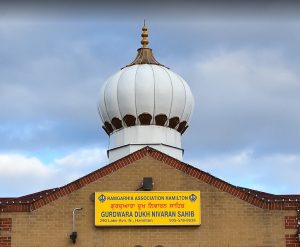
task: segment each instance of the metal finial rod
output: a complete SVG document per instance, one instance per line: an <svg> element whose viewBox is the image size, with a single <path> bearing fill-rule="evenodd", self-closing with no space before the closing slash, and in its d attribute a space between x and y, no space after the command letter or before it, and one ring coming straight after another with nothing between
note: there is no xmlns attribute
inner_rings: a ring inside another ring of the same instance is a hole
<svg viewBox="0 0 300 247"><path fill-rule="evenodd" d="M142 41L141 39L142 48L147 48L148 44L149 44L148 37L148 31L145 20L144 21L144 25L142 29L142 35L141 33Z"/></svg>

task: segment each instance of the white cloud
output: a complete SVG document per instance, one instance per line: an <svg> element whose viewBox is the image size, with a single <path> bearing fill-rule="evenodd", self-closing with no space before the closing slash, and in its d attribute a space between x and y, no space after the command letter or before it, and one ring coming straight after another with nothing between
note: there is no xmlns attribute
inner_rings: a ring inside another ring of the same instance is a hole
<svg viewBox="0 0 300 247"><path fill-rule="evenodd" d="M53 172L52 169L44 165L38 158L34 157L29 157L23 156L19 154L4 154L0 155L0 176L5 178L6 177L21 177L21 176L25 177L29 176L38 178L38 177L42 178L46 178L52 175Z"/></svg>
<svg viewBox="0 0 300 247"><path fill-rule="evenodd" d="M100 168L106 161L106 150L99 148L87 148L83 149L80 149L61 158L54 161L50 164L46 164L36 157L30 157L25 155L15 154L0 154L0 193L1 197L19 196L54 187L61 186L78 178L92 171Z"/></svg>
<svg viewBox="0 0 300 247"><path fill-rule="evenodd" d="M103 161L107 161L106 151L105 149L95 148L89 149L82 149L58 159L55 160L52 166L60 170L60 173L63 174L65 182L70 182L78 178L87 174L91 171L100 168L99 163L103 164Z"/></svg>
<svg viewBox="0 0 300 247"><path fill-rule="evenodd" d="M62 158L58 159L55 160L55 165L60 167L71 168L69 167L76 168L80 168L88 166L93 166L98 164L100 160L104 160L106 158L106 154L105 150L97 148L92 148L94 149L81 149L74 153L72 153Z"/></svg>

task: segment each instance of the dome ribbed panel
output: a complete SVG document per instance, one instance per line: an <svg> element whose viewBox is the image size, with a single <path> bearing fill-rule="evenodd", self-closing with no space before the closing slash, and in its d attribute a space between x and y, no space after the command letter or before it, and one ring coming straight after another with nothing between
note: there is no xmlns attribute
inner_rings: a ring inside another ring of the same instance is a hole
<svg viewBox="0 0 300 247"><path fill-rule="evenodd" d="M184 110L186 98L185 89L181 81L175 73L168 70L166 70L168 73L172 82L173 97L172 102L172 107L170 113L170 118L175 117L179 117L180 119L182 115Z"/></svg>
<svg viewBox="0 0 300 247"><path fill-rule="evenodd" d="M159 114L165 114L168 118L171 107L172 97L172 84L170 78L168 74L163 67L152 65L153 70L154 68L155 74L155 82L156 80L155 87L155 116Z"/></svg>
<svg viewBox="0 0 300 247"><path fill-rule="evenodd" d="M177 75L178 78L181 82L184 87L185 91L185 104L184 108L181 118L180 122L181 121L188 121L189 117L191 113L191 111L193 107L193 97L190 88L181 76Z"/></svg>
<svg viewBox="0 0 300 247"><path fill-rule="evenodd" d="M186 101L185 108L183 114L181 118L181 121L187 121L189 120L193 110L194 102L193 96L189 86L187 84L184 80L183 78L178 75L178 76L181 80L185 88L186 96Z"/></svg>
<svg viewBox="0 0 300 247"><path fill-rule="evenodd" d="M116 117L121 119L121 117L119 109L119 104L117 96L117 91L119 79L123 71L121 70L111 78L111 79L107 85L106 85L104 94L105 98L105 102L108 116L111 121L114 117Z"/></svg>
<svg viewBox="0 0 300 247"><path fill-rule="evenodd" d="M119 107L122 117L123 117L128 114L135 116L136 115L135 94L135 79L137 70L137 66L132 66L125 69L122 69L123 73L119 80L117 92L118 95Z"/></svg>
<svg viewBox="0 0 300 247"><path fill-rule="evenodd" d="M146 112L152 115L154 110L154 81L153 72L150 66L151 65L139 65L136 76L135 89L137 114L139 115Z"/></svg>
<svg viewBox="0 0 300 247"><path fill-rule="evenodd" d="M107 121L108 122L110 122L109 116L108 116L106 107L105 98L105 89L107 85L110 81L111 78L109 78L104 84L101 89L100 96L99 106L98 109L102 119L103 123Z"/></svg>

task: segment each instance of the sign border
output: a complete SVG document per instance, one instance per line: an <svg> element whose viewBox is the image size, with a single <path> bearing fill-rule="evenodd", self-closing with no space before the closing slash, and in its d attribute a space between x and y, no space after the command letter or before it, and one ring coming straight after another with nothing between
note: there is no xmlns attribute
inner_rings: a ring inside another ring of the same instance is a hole
<svg viewBox="0 0 300 247"><path fill-rule="evenodd" d="M201 195L201 191L199 190L189 190L187 191L95 191L94 194L94 200L95 198L94 207L94 226L97 227L132 227L130 226L139 227L150 227L161 226L176 227L180 226L181 227L191 227L200 226L202 222L202 210ZM97 198L96 197L96 193L100 193L98 192L105 193L141 193L145 192L150 193L165 193L188 192L199 192L199 196L200 198L199 202L200 210L199 214L200 214L199 224L194 224L192 223L188 225L176 224L153 224L149 225L145 224L141 225L132 224L128 225L96 225L96 202Z"/></svg>

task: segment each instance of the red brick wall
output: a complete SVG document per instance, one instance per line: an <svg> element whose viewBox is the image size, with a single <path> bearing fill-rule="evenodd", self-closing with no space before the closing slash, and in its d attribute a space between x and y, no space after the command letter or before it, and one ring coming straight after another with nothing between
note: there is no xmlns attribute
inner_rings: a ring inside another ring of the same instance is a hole
<svg viewBox="0 0 300 247"><path fill-rule="evenodd" d="M297 229L297 216L286 216L285 219L285 229Z"/></svg>
<svg viewBox="0 0 300 247"><path fill-rule="evenodd" d="M12 223L12 219L10 218L0 218L0 247L11 247L11 239Z"/></svg>
<svg viewBox="0 0 300 247"><path fill-rule="evenodd" d="M298 215L296 216L285 216L285 229L295 229L295 232L299 231L298 230L298 225L299 214L300 212L298 208L297 213ZM286 247L300 247L300 243L297 234L286 234L285 237L286 243Z"/></svg>
<svg viewBox="0 0 300 247"><path fill-rule="evenodd" d="M300 247L297 235L295 234L287 234L285 235L286 243L286 247Z"/></svg>

